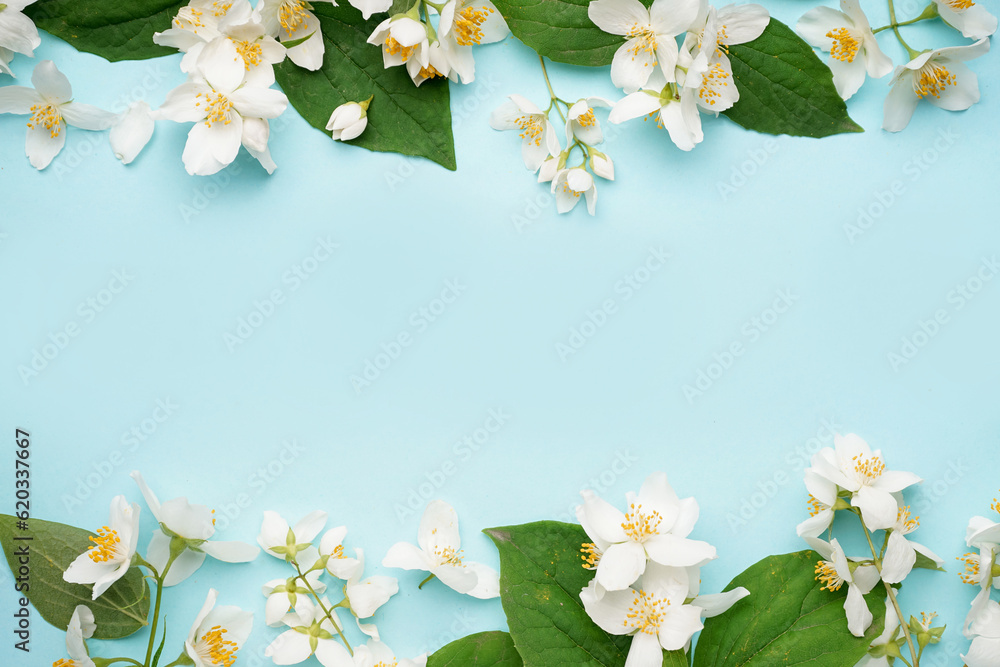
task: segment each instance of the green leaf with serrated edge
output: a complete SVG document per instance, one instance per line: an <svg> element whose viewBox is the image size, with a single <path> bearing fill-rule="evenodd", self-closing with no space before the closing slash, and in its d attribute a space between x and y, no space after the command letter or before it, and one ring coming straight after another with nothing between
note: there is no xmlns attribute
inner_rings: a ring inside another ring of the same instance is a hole
<svg viewBox="0 0 1000 667"><path fill-rule="evenodd" d="M366 41L380 21L376 20L363 21L358 11L348 5L337 7L324 3L315 5L314 12L319 18L325 45L325 56L321 69L313 72L300 68L288 60L275 68L277 80L292 104L309 123L324 132L333 110L344 102L364 100L374 96L368 111L368 125L360 137L344 143L378 151L425 157L453 170L457 167L451 125L450 100L447 80L428 81L416 88L403 67L384 68L381 49Z"/></svg>
<svg viewBox="0 0 1000 667"><path fill-rule="evenodd" d="M772 18L762 35L752 42L728 47L736 85L740 96L737 104L722 113L746 129L771 134L783 134L818 138L836 134L864 131L848 116L846 104L834 87L831 71L817 56L811 47L783 23Z"/></svg>
<svg viewBox="0 0 1000 667"><path fill-rule="evenodd" d="M591 621L582 604L579 593L595 575L582 567L580 545L591 541L579 525L551 521L533 523L485 530L497 546L500 556L500 578L501 600L513 641L527 667L549 667L553 665L585 665L591 667L623 667L632 641L632 637L610 635ZM687 664L683 656L665 653L664 665L682 667Z"/></svg>
<svg viewBox="0 0 1000 667"><path fill-rule="evenodd" d="M915 550L916 556L916 560L913 567L918 568L946 572L946 570L935 561L919 551Z"/></svg>
<svg viewBox="0 0 1000 667"><path fill-rule="evenodd" d="M97 627L94 634L96 639L115 639L130 636L145 625L149 612L150 596L139 568L132 568L96 600L92 600L92 587L68 583L63 580L63 572L75 558L94 544L88 539L93 533L74 527L38 519L28 519L28 530L16 530L16 517L0 513L0 539L8 564L17 579L20 566L18 549L27 546L29 552L28 575L29 589L21 593L29 599L42 618L58 628L66 629L76 605L85 604L94 614Z"/></svg>
<svg viewBox="0 0 1000 667"><path fill-rule="evenodd" d="M68 42L79 50L95 54L112 61L144 59L173 54L177 50L154 44L152 40L154 32L161 32L171 27L171 21L179 9L186 4L185 0L39 0L23 10L39 27Z"/></svg>
<svg viewBox="0 0 1000 667"><path fill-rule="evenodd" d="M741 573L727 586L726 591L743 585L751 594L738 602L725 614L705 620L705 627L698 639L693 667L771 667L775 666L848 667L856 664L866 653L872 641L883 631L885 589L880 585L865 598L875 619L863 638L854 637L848 630L844 606L847 590L846 583L837 593L820 589L824 585L815 579L815 566L820 557L811 550L764 558Z"/></svg>
<svg viewBox="0 0 1000 667"><path fill-rule="evenodd" d="M464 637L450 643L428 656L427 667L522 667L523 663L509 634L504 632L484 632Z"/></svg>

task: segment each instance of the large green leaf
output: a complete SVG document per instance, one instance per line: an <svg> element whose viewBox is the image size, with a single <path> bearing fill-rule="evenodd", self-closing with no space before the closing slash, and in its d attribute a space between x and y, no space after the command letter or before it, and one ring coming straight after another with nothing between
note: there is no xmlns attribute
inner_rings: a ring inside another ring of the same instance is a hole
<svg viewBox="0 0 1000 667"><path fill-rule="evenodd" d="M494 4L506 21L513 35L538 53L555 61L576 65L599 66L610 64L615 52L624 42L623 37L603 32L588 17L589 0L495 0Z"/></svg>
<svg viewBox="0 0 1000 667"><path fill-rule="evenodd" d="M884 590L880 585L866 599L875 619L864 638L856 638L849 632L844 607L847 585L837 592L821 590L822 584L814 578L814 569L819 556L811 550L764 558L736 577L725 590L743 585L751 594L736 604L725 614L707 620L697 643L693 667L764 667L806 665L810 667L851 667L865 655L872 640L881 633L884 621Z"/></svg>
<svg viewBox="0 0 1000 667"><path fill-rule="evenodd" d="M376 151L395 152L428 158L452 170L457 168L452 133L448 84L446 80L427 81L418 88L413 83L403 67L384 68L380 48L367 43L368 38L378 24L376 20L363 21L359 12L350 6L334 7L325 3L316 3L314 12L320 19L325 46L325 55L322 69L313 72L302 69L287 60L276 68L276 78L292 104L311 125L323 132L333 110L344 102L365 100L374 95L368 111L368 125L360 137L347 143Z"/></svg>
<svg viewBox="0 0 1000 667"><path fill-rule="evenodd" d="M16 577L22 564L19 560L19 549L28 548L28 590L23 592L44 620L59 628L66 629L76 605L85 604L94 614L97 627L94 636L99 639L115 639L131 635L145 625L149 610L150 596L139 568L132 568L96 600L92 600L92 587L68 583L63 580L63 573L70 563L93 544L89 539L93 533L67 525L35 519L28 519L28 530L17 530L17 518L0 513L0 539L8 563Z"/></svg>
<svg viewBox="0 0 1000 667"><path fill-rule="evenodd" d="M426 667L522 667L523 663L509 634L504 632L484 632L464 637L450 643L429 656Z"/></svg>
<svg viewBox="0 0 1000 667"><path fill-rule="evenodd" d="M783 23L772 18L761 36L750 42L729 47L729 55L740 99L733 107L723 113L741 126L758 132L819 138L836 134L863 131L848 115L846 105L834 88L831 70L821 62L811 47Z"/></svg>
<svg viewBox="0 0 1000 667"><path fill-rule="evenodd" d="M543 521L524 525L494 528L484 531L492 538L500 553L501 600L513 641L527 667L553 667L567 665L623 667L632 637L609 635L590 620L579 597L580 592L593 577L593 572L583 569L580 549L582 544L590 541L581 526L551 521ZM684 652L664 653L664 667L686 667L687 661Z"/></svg>
<svg viewBox="0 0 1000 667"><path fill-rule="evenodd" d="M177 10L186 4L186 0L39 0L24 10L37 26L67 41L79 50L99 55L111 61L143 59L176 53L176 50L156 45L152 40L153 33L168 29Z"/></svg>

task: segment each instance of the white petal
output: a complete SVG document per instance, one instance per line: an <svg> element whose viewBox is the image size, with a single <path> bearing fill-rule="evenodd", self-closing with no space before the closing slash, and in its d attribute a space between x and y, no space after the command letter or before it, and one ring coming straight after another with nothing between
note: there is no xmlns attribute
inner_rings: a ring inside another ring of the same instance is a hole
<svg viewBox="0 0 1000 667"><path fill-rule="evenodd" d="M641 38L633 38L621 46L616 52L613 58L611 70L612 81L615 86L621 88L628 93L634 92L645 85L653 72L657 61L656 53L652 53L641 48Z"/></svg>
<svg viewBox="0 0 1000 667"><path fill-rule="evenodd" d="M582 509L586 516L587 522L597 537L607 543L624 542L627 538L622 524L625 520L625 514L589 490L585 490L581 492L584 502Z"/></svg>
<svg viewBox="0 0 1000 667"><path fill-rule="evenodd" d="M477 582L475 587L467 593L471 596L480 599L490 599L499 597L499 576L498 572L487 566L479 563L467 561L464 564L467 569L475 573L477 577Z"/></svg>
<svg viewBox="0 0 1000 667"><path fill-rule="evenodd" d="M324 527L327 520L327 513L323 511L317 510L308 514L295 524L293 531L295 536L296 542L302 544L307 543L311 543Z"/></svg>
<svg viewBox="0 0 1000 667"><path fill-rule="evenodd" d="M608 591L616 591L626 589L638 579L645 571L647 558L643 545L633 542L625 542L609 546L599 561L596 573L596 581Z"/></svg>
<svg viewBox="0 0 1000 667"><path fill-rule="evenodd" d="M850 62L834 58L829 59L828 65L833 74L833 81L838 93L842 99L846 100L853 96L865 82L866 76L866 63L864 58L859 55Z"/></svg>
<svg viewBox="0 0 1000 667"><path fill-rule="evenodd" d="M707 618L719 615L727 611L737 602L745 597L751 594L746 588L738 587L730 591L717 594L697 596L691 604L702 608L702 616Z"/></svg>
<svg viewBox="0 0 1000 667"><path fill-rule="evenodd" d="M259 555L260 551L257 547L238 541L207 541L201 545L201 549L209 555L218 560L231 563L243 563L252 561Z"/></svg>
<svg viewBox="0 0 1000 667"><path fill-rule="evenodd" d="M595 0L588 5L588 16L595 25L605 32L617 35L627 35L636 24L643 26L650 23L650 12L637 0Z"/></svg>
<svg viewBox="0 0 1000 667"><path fill-rule="evenodd" d="M87 130L102 130L110 128L117 119L116 115L93 106L74 102L70 102L61 106L60 110L66 122L76 127Z"/></svg>
<svg viewBox="0 0 1000 667"><path fill-rule="evenodd" d="M298 66L311 71L315 71L322 67L325 51L325 45L318 20L310 14L306 18L305 31L300 29L298 35L294 38L298 39L312 33L311 37L304 42L287 50L287 57ZM294 37L288 36L282 41L287 41Z"/></svg>
<svg viewBox="0 0 1000 667"><path fill-rule="evenodd" d="M701 608L694 605L682 604L680 605L671 605L666 612L665 617L659 628L658 637L660 645L667 650L682 650L691 639L692 635L703 628Z"/></svg>
<svg viewBox="0 0 1000 667"><path fill-rule="evenodd" d="M275 118L281 115L287 107L288 103L287 97L280 91L269 88L259 88L245 87L240 90L230 94L228 98L233 105L245 118Z"/></svg>
<svg viewBox="0 0 1000 667"><path fill-rule="evenodd" d="M645 551L651 559L662 565L680 567L699 566L717 557L716 548L706 542L682 538L672 534L653 535L644 542Z"/></svg>
<svg viewBox="0 0 1000 667"><path fill-rule="evenodd" d="M419 570L430 571L430 564L424 551L409 543L401 542L391 547L382 562L382 566L410 570Z"/></svg>
<svg viewBox="0 0 1000 667"><path fill-rule="evenodd" d="M861 510L863 519L869 530L874 530L890 528L895 525L898 513L898 503L890 493L866 486L862 486L853 496L851 504Z"/></svg>
<svg viewBox="0 0 1000 667"><path fill-rule="evenodd" d="M893 584L901 582L911 571L916 560L916 552L904 536L898 532L894 531L889 535L887 547L883 560L881 578L887 583Z"/></svg>
<svg viewBox="0 0 1000 667"><path fill-rule="evenodd" d="M276 665L290 665L302 662L309 658L312 654L308 636L293 630L288 630L275 638L269 646L265 649L264 656L270 658Z"/></svg>
<svg viewBox="0 0 1000 667"><path fill-rule="evenodd" d="M871 624L873 617L868 608L862 593L856 586L849 586L847 598L844 606L848 621L848 627L850 632L857 637L862 637L867 629Z"/></svg>
<svg viewBox="0 0 1000 667"><path fill-rule="evenodd" d="M431 572L447 586L460 593L467 594L475 588L478 582L478 577L476 573L463 567L449 564L444 564L432 567Z"/></svg>
<svg viewBox="0 0 1000 667"><path fill-rule="evenodd" d="M907 73L895 81L886 98L884 105L884 118L882 128L891 132L899 132L907 126L918 103L918 99L912 87L912 73ZM899 75L899 70L897 70L897 78Z"/></svg>
<svg viewBox="0 0 1000 667"><path fill-rule="evenodd" d="M369 618L398 591L398 583L395 578L383 576L374 576L355 584L347 584L346 589L346 594L350 601L351 608L359 618Z"/></svg>
<svg viewBox="0 0 1000 667"><path fill-rule="evenodd" d="M624 667L656 667L662 664L663 660L663 650L658 639L655 635L648 634L644 632L638 632L633 638L629 649Z"/></svg>
<svg viewBox="0 0 1000 667"><path fill-rule="evenodd" d="M8 4L7 8L0 14L0 43L9 49L34 58L33 50L39 46L41 42L40 37L32 20Z"/></svg>
<svg viewBox="0 0 1000 667"><path fill-rule="evenodd" d="M585 609L592 620L605 631L611 634L621 635L630 632L625 622L635 595L634 591L628 589L620 591L608 591L599 596L596 589L596 580L592 580L580 593L580 597Z"/></svg>
<svg viewBox="0 0 1000 667"><path fill-rule="evenodd" d="M0 113L27 114L31 113L30 107L34 105L40 104L44 105L45 103L34 89L28 87L7 85L0 88Z"/></svg>
<svg viewBox="0 0 1000 667"><path fill-rule="evenodd" d="M957 111L967 109L980 99L977 77L975 73L962 63L958 62L951 62L947 66L950 71L956 78L956 83L952 85L945 85L939 97L931 96L925 98L934 105L947 110Z"/></svg>
<svg viewBox="0 0 1000 667"><path fill-rule="evenodd" d="M829 51L832 43L832 38L825 36L828 32L844 27L853 28L853 22L844 13L825 6L821 6L811 9L802 16L796 26L796 30L806 42L825 51Z"/></svg>
<svg viewBox="0 0 1000 667"><path fill-rule="evenodd" d="M427 554L439 554L446 549L458 550L460 546L460 540L457 514L452 506L441 500L434 500L429 503L424 511L418 531L418 543L423 551Z"/></svg>
<svg viewBox="0 0 1000 667"><path fill-rule="evenodd" d="M32 75L32 83L37 92L50 103L57 104L62 104L72 99L72 89L67 78L55 65L51 60L44 60L37 64Z"/></svg>
<svg viewBox="0 0 1000 667"><path fill-rule="evenodd" d="M50 130L39 124L27 130L25 151L32 166L40 170L48 166L54 158L61 150L65 143L66 125L60 120L55 137Z"/></svg>
<svg viewBox="0 0 1000 667"><path fill-rule="evenodd" d="M392 4L392 0L349 0L350 4L362 12L362 16L367 21L373 13L380 13L388 11Z"/></svg>
<svg viewBox="0 0 1000 667"><path fill-rule="evenodd" d="M767 26L770 20L769 11L760 5L754 4L733 5L721 7L717 14L719 24L724 25L726 30L725 44L734 45L746 43L758 38Z"/></svg>

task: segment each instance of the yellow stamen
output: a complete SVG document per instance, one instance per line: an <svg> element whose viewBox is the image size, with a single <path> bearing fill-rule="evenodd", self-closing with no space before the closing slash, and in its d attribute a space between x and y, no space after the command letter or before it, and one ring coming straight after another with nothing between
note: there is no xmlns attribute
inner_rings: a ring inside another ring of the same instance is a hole
<svg viewBox="0 0 1000 667"><path fill-rule="evenodd" d="M279 22L282 27L287 33L292 34L304 26L307 19L307 11L302 0L284 0L278 10L278 16Z"/></svg>
<svg viewBox="0 0 1000 667"><path fill-rule="evenodd" d="M464 8L455 16L454 27L457 43L461 45L481 45L484 35L481 26L495 10L484 5L478 9L470 6Z"/></svg>
<svg viewBox="0 0 1000 667"><path fill-rule="evenodd" d="M217 17L221 17L226 15L231 8L233 2L225 2L217 0L212 4L213 15Z"/></svg>
<svg viewBox="0 0 1000 667"><path fill-rule="evenodd" d="M597 122L594 114L592 109L588 108L587 112L578 116L576 120L581 126L586 127L590 127L595 126Z"/></svg>
<svg viewBox="0 0 1000 667"><path fill-rule="evenodd" d="M652 59L652 63L644 63L644 67L650 64L656 65L656 55L657 43L656 34L650 25L641 26L636 22L629 30L626 36L629 39L637 39L629 51L632 55L633 61L643 53L645 53L647 57Z"/></svg>
<svg viewBox="0 0 1000 667"><path fill-rule="evenodd" d="M729 76L721 64L715 62L704 75L703 82L698 94L702 101L713 107L721 97L720 89L727 87Z"/></svg>
<svg viewBox="0 0 1000 667"><path fill-rule="evenodd" d="M71 659L64 659L66 658L55 661L51 667L75 667L76 665L75 661Z"/></svg>
<svg viewBox="0 0 1000 667"><path fill-rule="evenodd" d="M214 509L210 511L213 516L212 518L212 522L213 528L216 524L216 520L215 515L214 517L216 511Z"/></svg>
<svg viewBox="0 0 1000 667"><path fill-rule="evenodd" d="M832 592L839 590L845 581L837 572L834 564L828 561L818 561L815 568L816 580L821 582L825 585L820 590L828 590Z"/></svg>
<svg viewBox="0 0 1000 667"><path fill-rule="evenodd" d="M198 28L205 27L202 19L203 13L201 10L188 6L181 8L172 22L173 27L179 29L189 29L197 34Z"/></svg>
<svg viewBox="0 0 1000 667"><path fill-rule="evenodd" d="M946 0L946 4L955 12L961 12L970 8L976 3L971 0Z"/></svg>
<svg viewBox="0 0 1000 667"><path fill-rule="evenodd" d="M921 99L930 96L940 98L947 85L956 85L958 79L945 67L937 63L927 63L921 69L913 84L916 95Z"/></svg>
<svg viewBox="0 0 1000 667"><path fill-rule="evenodd" d="M462 565L463 556L462 555L462 550L457 551L452 547L446 547L442 549L441 547L436 547L434 552L441 560L442 564Z"/></svg>
<svg viewBox="0 0 1000 667"><path fill-rule="evenodd" d="M381 661L374 664L373 667L398 667L398 661L394 659L390 662Z"/></svg>
<svg viewBox="0 0 1000 667"><path fill-rule="evenodd" d="M981 567L980 556L974 553L967 553L961 556L956 559L965 564L965 571L957 574L964 583L972 585L978 585L980 579Z"/></svg>
<svg viewBox="0 0 1000 667"><path fill-rule="evenodd" d="M415 50L416 46L403 46L395 39L391 35L386 37L384 44L387 53L391 55L400 55L402 62L406 62Z"/></svg>
<svg viewBox="0 0 1000 667"><path fill-rule="evenodd" d="M196 94L196 98L204 98L206 109L205 125L212 128L213 123L221 123L227 126L231 121L231 112L233 108L232 104L223 94L216 92L210 93L200 93ZM197 102L195 106L200 106L202 102Z"/></svg>
<svg viewBox="0 0 1000 667"><path fill-rule="evenodd" d="M200 655L207 658L211 665L217 665L223 667L230 667L236 660L238 645L234 642L224 639L222 635L228 631L220 626L213 626L201 639L197 648Z"/></svg>
<svg viewBox="0 0 1000 667"><path fill-rule="evenodd" d="M121 542L117 532L105 526L97 530L97 537L91 536L87 539L95 543L95 546L90 547L87 552L92 561L96 563L106 562L115 558L118 554L117 545Z"/></svg>
<svg viewBox="0 0 1000 667"><path fill-rule="evenodd" d="M997 499L999 498L994 498L991 507L995 512L1000 513L1000 500Z"/></svg>
<svg viewBox="0 0 1000 667"><path fill-rule="evenodd" d="M27 124L28 129L34 129L40 125L49 131L52 138L58 137L61 133L63 120L61 115L56 106L50 105L32 105L29 110L33 113Z"/></svg>
<svg viewBox="0 0 1000 667"><path fill-rule="evenodd" d="M651 594L641 590L637 591L633 590L634 599L623 623L624 626L649 635L656 635L670 604L669 600L658 598Z"/></svg>
<svg viewBox="0 0 1000 667"><path fill-rule="evenodd" d="M534 115L523 115L515 120L516 125L521 129L520 137L527 140L536 146L540 146L544 128L540 118Z"/></svg>
<svg viewBox="0 0 1000 667"><path fill-rule="evenodd" d="M903 506L898 510L897 519L897 524L902 525L902 530L903 534L909 534L918 528L919 524L919 516L911 516L910 510L910 506Z"/></svg>
<svg viewBox="0 0 1000 667"><path fill-rule="evenodd" d="M920 625L924 631L929 631L931 627L931 624L938 615L936 612L921 612L921 618Z"/></svg>
<svg viewBox="0 0 1000 667"><path fill-rule="evenodd" d="M259 65L262 61L262 47L260 43L247 41L234 41L238 53L242 58L245 64L247 71L252 67Z"/></svg>
<svg viewBox="0 0 1000 667"><path fill-rule="evenodd" d="M822 511L829 509L829 506L823 503L810 494L807 503L809 511L810 517L815 517Z"/></svg>
<svg viewBox="0 0 1000 667"><path fill-rule="evenodd" d="M631 504L629 513L626 514L625 519L621 526L631 541L638 542L642 542L648 537L652 535L658 534L658 527L662 520L661 515L655 511L647 515L642 510L641 506L637 507L635 504Z"/></svg>
<svg viewBox="0 0 1000 667"><path fill-rule="evenodd" d="M433 78L444 77L444 75L440 72L432 65L428 64L426 67L422 67L418 74L418 78L429 79Z"/></svg>
<svg viewBox="0 0 1000 667"><path fill-rule="evenodd" d="M861 455L856 455L853 459L856 471L861 479L862 485L867 485L879 478L886 468L880 457L874 456L866 458Z"/></svg>
<svg viewBox="0 0 1000 667"><path fill-rule="evenodd" d="M727 43L729 38L726 25L723 25L718 28L716 38L716 55L719 56L729 53L729 48Z"/></svg>
<svg viewBox="0 0 1000 667"><path fill-rule="evenodd" d="M860 49L860 43L850 31L845 26L828 32L825 36L833 40L830 53L832 58L841 61L851 63L857 55Z"/></svg>
<svg viewBox="0 0 1000 667"><path fill-rule="evenodd" d="M598 564L603 554L596 546L594 543L583 543L581 549L583 562L582 567L589 570L596 570Z"/></svg>

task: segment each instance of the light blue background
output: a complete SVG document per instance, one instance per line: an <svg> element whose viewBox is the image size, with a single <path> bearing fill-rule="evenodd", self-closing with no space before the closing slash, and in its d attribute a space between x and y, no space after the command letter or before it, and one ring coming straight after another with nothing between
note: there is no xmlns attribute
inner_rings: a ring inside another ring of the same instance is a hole
<svg viewBox="0 0 1000 667"><path fill-rule="evenodd" d="M512 40L477 51L477 82L452 89L459 171L451 173L429 162L336 145L290 111L275 126L270 146L279 168L271 178L244 152L229 169L212 178L187 177L180 156L188 127L163 122L145 152L127 169L111 157L106 135L70 130L67 146L52 166L39 174L23 158L24 117L0 116L0 308L1 312L0 433L32 432L32 515L90 528L103 525L114 494L142 503L128 472L139 468L163 500L183 494L228 516L221 538L254 541L263 509L276 509L292 521L318 507L349 528L348 547L364 547L373 573L398 575L402 592L377 616L385 640L403 656L438 647L458 635L504 627L500 604L464 598L434 583L417 592L420 575L380 569L381 556L396 540L414 541L420 513L402 513L411 494L445 498L459 510L467 558L498 563L482 528L550 518L568 520L580 490L591 486L617 504L652 471L665 470L680 494L697 496L703 515L694 535L718 545L720 559L703 569L704 590L719 590L736 574L766 554L803 549L793 529L806 515L802 451L832 443L828 430L855 431L883 450L889 467L913 470L927 481L907 496L922 518L916 538L946 558L949 574L915 573L902 596L905 613L936 609L949 626L947 646L930 665L959 665L960 625L974 591L955 576L968 516L985 513L1000 484L997 333L1000 281L989 281L959 309L954 291L1000 250L996 79L1000 70L994 53L970 64L979 75L983 101L962 114L921 105L907 131L891 135L878 129L888 80L869 82L848 106L867 133L817 140L757 135L724 120L705 118L706 140L688 155L677 150L654 124L635 122L608 131L607 153L616 161L616 182L599 182L598 216L556 214L548 193L522 166L517 135L489 130L488 114L515 91L541 103L546 93L533 53ZM115 108L137 94L156 106L181 79L177 58L110 64L45 35L38 59L51 58L71 78L76 100ZM258 613L256 631L239 664L254 665L275 630L264 627L261 583L285 574L280 562L263 555L252 567L209 563L166 598L172 660L209 587L221 589L220 604L239 604ZM552 66L553 85L567 99L596 94L617 98L606 72ZM62 634L35 617L30 659L3 643L0 654L20 665L45 665L62 656ZM17 370L70 322L81 329L38 376L23 382ZM350 381L403 331L414 341L359 394ZM941 309L948 319L911 360L894 369L887 358ZM285 299L235 350L224 339L276 288ZM563 359L557 350L609 298L617 309L579 350ZM124 269L133 279L91 322L81 306ZM424 331L410 317L439 296L449 280L465 289ZM288 272L313 253L321 237L340 245L296 290ZM671 256L628 300L619 282L643 267L653 247ZM510 418L471 456L455 444L484 425L492 409ZM752 340L753 318L766 317L780 290L793 295L792 306ZM917 47L963 42L940 28L907 32ZM769 2L774 16L792 25L808 4ZM848 239L861 208L879 213L864 234ZM98 655L144 645L144 637L95 645ZM736 341L745 349L721 374L712 364ZM0 487L3 512L13 507L13 463ZM701 396L685 398L701 371L717 376ZM178 406L163 423L150 422L159 400ZM28 82L33 61L17 57L19 84ZM124 435L145 422L148 438L133 445ZM0 609L12 610L10 578L3 580ZM897 182L897 196L879 212L879 196ZM886 33L881 44L898 62L903 54ZM143 545L154 523L143 504Z"/></svg>

